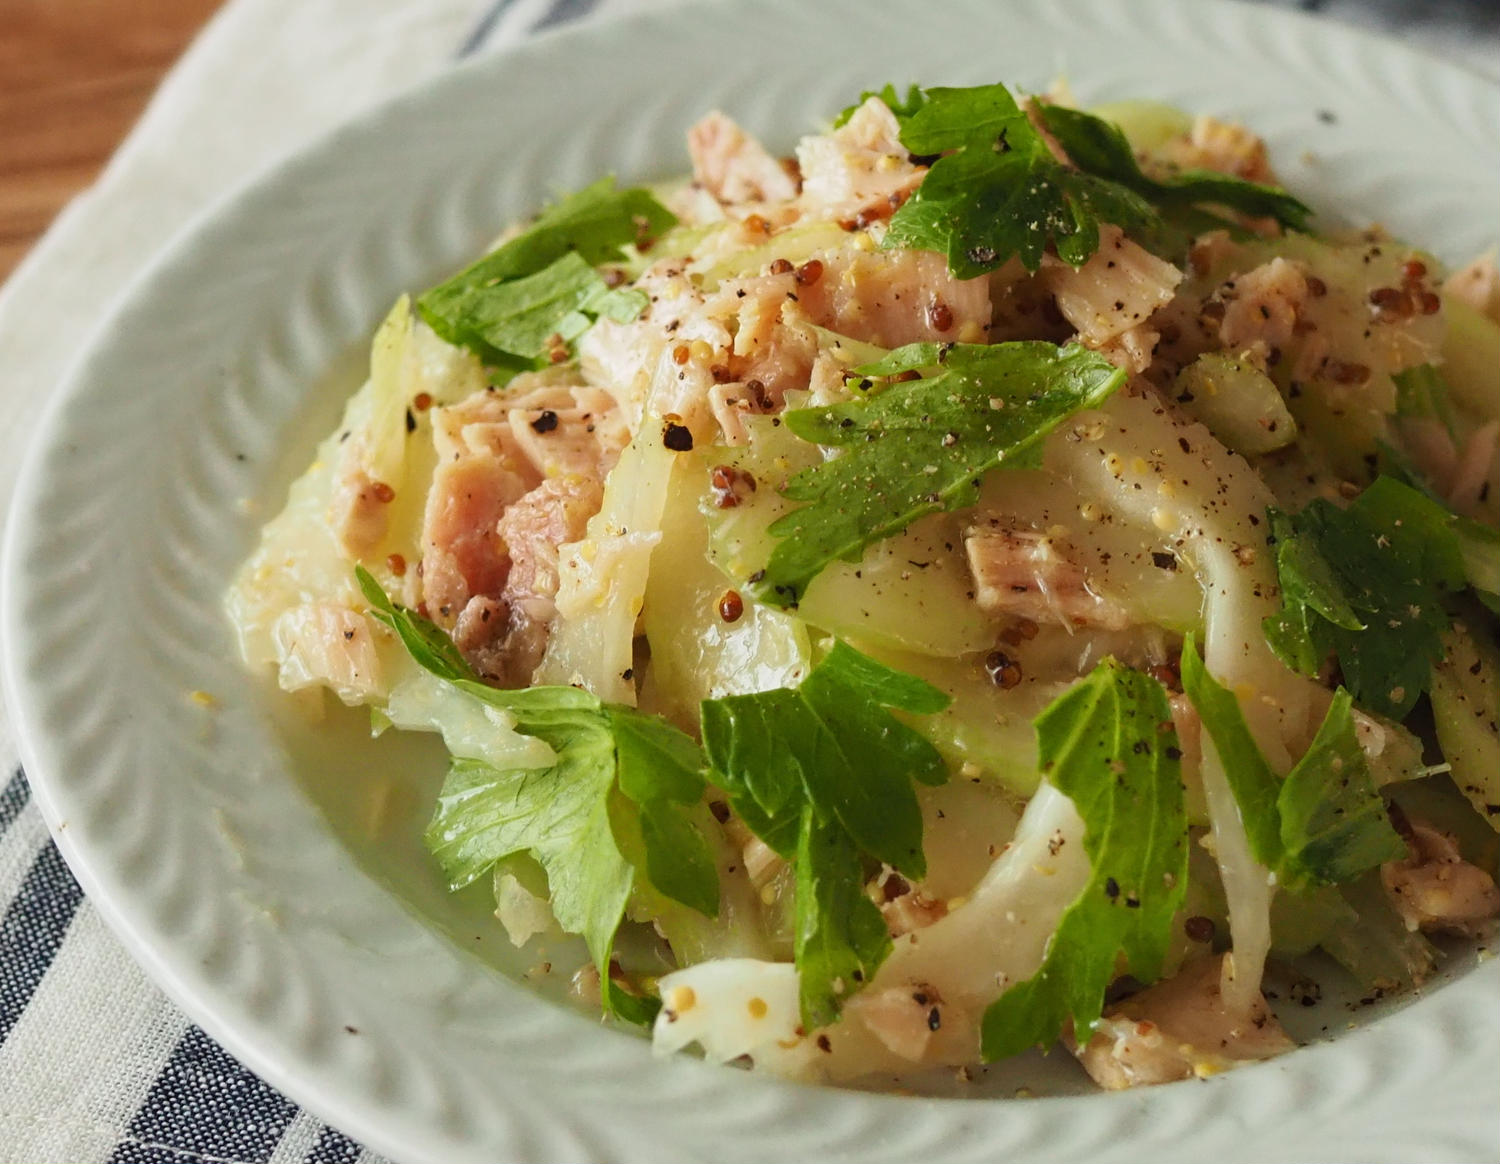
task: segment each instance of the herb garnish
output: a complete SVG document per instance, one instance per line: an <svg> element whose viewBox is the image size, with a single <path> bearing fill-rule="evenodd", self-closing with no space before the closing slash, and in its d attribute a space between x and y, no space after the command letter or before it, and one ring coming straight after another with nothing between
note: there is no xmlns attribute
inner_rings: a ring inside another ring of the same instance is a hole
<svg viewBox="0 0 1500 1164"><path fill-rule="evenodd" d="M1471 535L1457 517L1419 491L1388 476L1381 476L1345 509L1319 498L1294 515L1273 509L1269 512L1283 607L1265 621L1265 635L1274 652L1292 669L1313 676L1331 655L1336 656L1346 685L1361 706L1401 720L1430 685L1432 664L1444 656L1442 636L1451 624L1445 602L1474 581L1492 580L1497 539Z"/></svg>
<svg viewBox="0 0 1500 1164"><path fill-rule="evenodd" d="M1091 864L1089 882L1062 916L1035 976L1010 987L986 1010L981 1027L982 1055L988 1061L1054 1042L1070 1019L1077 1042L1085 1043L1102 1013L1106 988L1118 975L1118 959L1124 955L1124 970L1145 983L1159 978L1170 941L1172 919L1186 897L1188 842L1178 746L1165 690L1156 680L1107 658L1087 677L1050 704L1034 721L1043 777L1071 799L1085 825L1083 843Z"/></svg>
<svg viewBox="0 0 1500 1164"><path fill-rule="evenodd" d="M1253 858L1277 874L1278 884L1294 892L1343 882L1402 854L1405 846L1388 820L1384 801L1377 792L1355 732L1350 694L1340 687L1308 750L1282 779L1275 774L1254 740L1236 697L1209 674L1190 634L1180 656L1183 687L1213 742L1239 810Z"/></svg>
<svg viewBox="0 0 1500 1164"><path fill-rule="evenodd" d="M1283 190L1208 171L1184 171L1160 180L1145 176L1120 128L1093 115L1056 105L1037 104L1034 115L1069 158L1059 162L1036 124L1003 84L967 88L912 89L902 102L891 85L877 94L898 116L901 143L914 155L932 159L931 168L912 196L892 217L883 245L933 250L946 255L951 273L965 279L996 269L1015 255L1028 270L1037 270L1049 245L1068 264L1080 267L1098 248L1100 223L1111 223L1134 235L1159 234L1164 228L1163 214L1196 216L1204 229L1231 224L1204 207L1217 206L1248 215L1273 217L1284 226L1301 229L1312 212Z"/></svg>
<svg viewBox="0 0 1500 1164"><path fill-rule="evenodd" d="M481 683L442 630L418 614L393 603L367 571L356 569L359 584L374 617L394 629L416 662L468 694L510 714L516 730L547 743L557 756L549 768L503 769L472 759L454 758L424 838L454 889L465 887L511 853L530 853L546 870L552 910L563 929L583 936L603 982L610 982L610 953L637 871L664 895L713 917L720 907L717 873L706 844L682 810L699 801L705 789L703 755L694 740L664 721L565 685L503 691ZM635 870L623 855L614 816L634 812L645 849L645 870ZM639 1003L613 987L605 992L607 1006L639 1010Z"/></svg>
<svg viewBox="0 0 1500 1164"><path fill-rule="evenodd" d="M557 358L556 343L571 344L601 315L625 323L637 317L648 302L642 292L627 288L611 289L594 267L625 260L625 246L642 244L677 221L648 191L640 188L616 189L612 178L604 178L546 208L526 230L449 280L425 292L416 302L423 319L444 339L475 351L487 364L510 372L543 367Z"/></svg>
<svg viewBox="0 0 1500 1164"><path fill-rule="evenodd" d="M886 667L839 641L798 687L704 701L701 708L702 737L715 783L726 790L739 817L774 851L795 863L797 916L795 943L804 1027L809 1030L835 1022L843 1003L869 981L892 948L884 919L864 893L863 854L885 862L915 880L925 875L921 813L911 781L939 785L948 777L941 756L927 739L887 709L928 716L948 706L949 698L926 682Z"/></svg>
<svg viewBox="0 0 1500 1164"><path fill-rule="evenodd" d="M1103 356L1075 345L1060 348L1040 340L987 345L912 343L854 371L867 398L823 408L793 410L782 420L799 438L844 450L842 455L799 471L783 489L789 499L808 503L780 517L769 529L779 540L751 590L759 600L782 607L795 606L819 571L836 560L858 561L864 549L927 515L974 505L983 474L1000 465L1028 465L1039 442L1073 412L1099 405L1126 377ZM920 370L920 379L878 384Z"/></svg>

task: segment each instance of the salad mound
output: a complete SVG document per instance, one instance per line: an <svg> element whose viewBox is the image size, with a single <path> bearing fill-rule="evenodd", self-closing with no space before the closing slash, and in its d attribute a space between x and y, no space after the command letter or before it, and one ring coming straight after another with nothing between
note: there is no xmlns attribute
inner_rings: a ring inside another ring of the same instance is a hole
<svg viewBox="0 0 1500 1164"><path fill-rule="evenodd" d="M1420 985L1444 956L1439 934L1482 937L1494 929L1500 796L1500 276L1489 258L1457 271L1380 231L1315 232L1308 207L1277 185L1263 142L1243 127L1140 102L1087 111L995 86L871 92L780 159L720 112L688 131L692 181L648 190L601 181L553 203L451 279L395 305L374 337L369 373L226 599L248 665L273 668L280 686L368 707L373 729L439 732L452 760L424 839L451 888L492 880L498 920L518 947L581 939L578 997L650 1032L655 1044L813 1081L898 1080L931 1067L968 1068L1062 1041L1101 1087L1118 1088L1209 1074L1291 1048L1262 990L1266 968L1320 949L1371 993Z"/></svg>

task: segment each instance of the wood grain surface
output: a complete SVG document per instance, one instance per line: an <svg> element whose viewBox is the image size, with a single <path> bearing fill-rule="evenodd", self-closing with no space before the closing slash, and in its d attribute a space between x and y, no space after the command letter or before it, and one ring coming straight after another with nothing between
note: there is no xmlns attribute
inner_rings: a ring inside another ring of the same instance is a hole
<svg viewBox="0 0 1500 1164"><path fill-rule="evenodd" d="M161 78L221 0L0 0L0 283L7 276L70 198L90 183L139 116Z"/></svg>

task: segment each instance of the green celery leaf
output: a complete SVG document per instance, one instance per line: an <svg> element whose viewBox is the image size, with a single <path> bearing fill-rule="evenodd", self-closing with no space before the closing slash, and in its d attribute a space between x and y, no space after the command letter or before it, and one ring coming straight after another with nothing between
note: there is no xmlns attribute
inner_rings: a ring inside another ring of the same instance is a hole
<svg viewBox="0 0 1500 1164"><path fill-rule="evenodd" d="M514 716L516 730L547 742L558 755L558 766L567 787L580 790L607 820L606 799L618 781L619 790L637 809L646 855L646 877L661 893L707 915L717 916L719 901L717 873L706 843L680 809L699 801L705 788L702 753L690 737L663 721L621 705L604 703L586 692L570 687L540 687L511 691L465 682L462 689ZM433 847L451 876L475 877L503 854L490 847L472 845L450 857ZM552 878L552 870L540 852L536 854Z"/></svg>
<svg viewBox="0 0 1500 1164"><path fill-rule="evenodd" d="M644 242L672 225L677 220L644 188L616 189L612 178L604 178L543 211L527 229L449 280L425 292L417 301L422 318L445 340L472 349L488 362L511 368L538 367L548 362L552 335L572 341L600 315L620 321L634 319L645 304L644 296L626 289L611 291L594 268L599 264L623 261L626 246Z"/></svg>
<svg viewBox="0 0 1500 1164"><path fill-rule="evenodd" d="M569 343L587 330L593 320L585 311L609 292L602 277L575 252L569 252L539 272L500 283L466 300L456 341L496 360L499 353L541 366L545 362L554 335Z"/></svg>
<svg viewBox="0 0 1500 1164"><path fill-rule="evenodd" d="M1500 529L1450 510L1405 453L1384 441L1377 441L1380 473L1418 492L1447 515L1438 525L1446 523L1453 533L1466 580L1480 601L1493 612L1500 613Z"/></svg>
<svg viewBox="0 0 1500 1164"><path fill-rule="evenodd" d="M441 678L454 682L464 680L478 682L478 677L446 634L430 620L392 602L376 580L361 566L355 565L357 583L365 600L370 603L372 617L394 630L413 659L425 669Z"/></svg>
<svg viewBox="0 0 1500 1164"><path fill-rule="evenodd" d="M1277 801L1284 858L1277 871L1280 882L1294 892L1317 886L1341 883L1404 854L1407 848L1389 821L1385 802L1376 790L1355 731L1350 693L1340 688L1309 749L1282 781Z"/></svg>
<svg viewBox="0 0 1500 1164"><path fill-rule="evenodd" d="M813 804L822 818L835 818L864 851L918 880L925 874L921 814L911 782L943 783L947 772L940 755L926 737L892 715L887 707L926 715L947 705L947 697L922 681L893 672L840 641L795 689L725 697L702 704L702 741L717 784L726 790L748 824L753 817L769 818L777 850L786 853L785 822L799 819L805 803Z"/></svg>
<svg viewBox="0 0 1500 1164"><path fill-rule="evenodd" d="M705 788L703 754L690 737L663 721L626 706L606 703L586 691L563 685L501 691L478 681L446 634L429 620L392 602L372 576L357 566L357 579L373 615L394 629L416 662L461 690L511 715L516 730L549 744L557 759L549 768L499 769L476 760L454 759L424 837L454 890L466 886L512 854L529 853L546 871L552 909L563 929L583 936L602 978L609 978L609 953L637 872L625 858L611 822L610 800L615 790L636 815L645 850L645 876L662 894L713 917L720 907L717 871L705 841L683 811L700 800Z"/></svg>
<svg viewBox="0 0 1500 1164"><path fill-rule="evenodd" d="M716 866L706 841L683 811L700 800L705 788L703 752L689 736L662 720L611 704L604 707L615 746L615 760L620 791L640 808L640 826L646 854L647 878L661 893L710 917L718 916L719 892Z"/></svg>
<svg viewBox="0 0 1500 1164"><path fill-rule="evenodd" d="M1028 115L1004 84L965 88L937 88L915 92L899 104L890 85L880 95L898 116L902 144L915 155L935 158L921 185L893 216L882 246L927 249L944 254L953 275L967 279L997 268L1014 256L1035 272L1050 244L1064 261L1079 267L1098 249L1100 223L1112 223L1129 233L1153 236L1163 233L1162 208L1185 220L1210 213L1203 206L1219 206L1254 215L1271 215L1287 226L1302 227L1310 211L1282 190L1197 170L1159 181L1143 175L1123 134L1114 125L1078 110L1039 105L1038 116L1069 155L1070 163L1059 162Z"/></svg>
<svg viewBox="0 0 1500 1164"><path fill-rule="evenodd" d="M795 863L796 920L794 954L799 973L801 1014L804 1028L809 1031L831 1024L838 1019L842 1003L869 982L894 947L880 909L864 894L864 875L858 851L848 834L831 821L820 822L816 810L808 804L802 809Z"/></svg>
<svg viewBox="0 0 1500 1164"><path fill-rule="evenodd" d="M660 998L651 994L635 994L624 989L612 979L606 979L608 992L607 1006L612 1013L625 1021L650 1030L662 1006Z"/></svg>
<svg viewBox="0 0 1500 1164"><path fill-rule="evenodd" d="M1236 696L1212 678L1200 656L1194 635L1188 634L1181 653L1181 675L1183 689L1212 740L1239 809L1253 858L1268 868L1277 869L1284 855L1277 802L1283 783L1266 760L1248 726Z"/></svg>
<svg viewBox="0 0 1500 1164"><path fill-rule="evenodd" d="M1283 607L1263 624L1269 645L1288 666L1313 675L1331 653L1336 655L1350 691L1361 705L1400 721L1430 684L1432 663L1443 656L1442 636L1450 624L1444 600L1469 584L1471 569L1482 573L1486 561L1480 541L1461 541L1459 519L1413 487L1382 475L1345 509L1318 498L1294 516L1274 511L1270 514Z"/></svg>
<svg viewBox="0 0 1500 1164"><path fill-rule="evenodd" d="M915 84L910 85L905 100L902 99L893 83L888 83L878 91L870 90L863 91L857 101L843 109L833 120L833 128L839 128L845 124L865 101L871 97L877 97L900 117L910 116L920 109L925 101L925 97L920 87Z"/></svg>
<svg viewBox="0 0 1500 1164"><path fill-rule="evenodd" d="M864 897L863 855L874 857L919 880L925 873L921 811L911 782L942 784L947 774L940 754L924 736L891 714L891 710L930 715L948 706L948 697L924 681L888 668L839 641L797 687L703 701L700 731L714 782L727 792L740 818L769 846L795 864L797 881L797 958L804 1023L809 1030L832 1021L843 1001L867 983L891 947L880 912Z"/></svg>
<svg viewBox="0 0 1500 1164"><path fill-rule="evenodd" d="M1099 405L1125 380L1125 374L1100 355L1073 344L1061 349L1040 340L989 345L911 344L855 371L865 377L892 377L925 368L924 378L887 384L866 398L828 407L790 411L782 419L797 436L844 453L798 472L783 490L789 499L808 503L785 514L769 527L778 540L763 571L754 576L750 589L758 600L782 607L795 606L819 571L836 560L858 561L865 548L927 515L974 504L983 474L1003 464L1025 464L1043 438L1074 412Z"/></svg>
<svg viewBox="0 0 1500 1164"><path fill-rule="evenodd" d="M789 860L794 858L799 835L801 810L807 799L801 757L815 753L820 726L810 715L798 691L787 689L776 689L751 695L726 697L702 702L700 709L701 735L715 782L729 793L737 816L776 853ZM778 738L785 746L773 746Z"/></svg>
<svg viewBox="0 0 1500 1164"><path fill-rule="evenodd" d="M1215 745L1239 809L1254 858L1277 874L1279 884L1294 892L1345 882L1403 852L1405 847L1391 825L1355 734L1350 694L1340 687L1309 749L1283 780L1275 774L1254 740L1236 697L1208 674L1190 634L1181 653L1183 687Z"/></svg>
<svg viewBox="0 0 1500 1164"><path fill-rule="evenodd" d="M554 767L537 770L501 770L478 761L455 759L440 793L437 808L424 836L428 847L438 859L453 889L459 888L489 871L498 859L520 851L532 854L547 872L552 910L565 931L583 936L601 976L607 977L612 943L632 887L634 872L621 855L610 825L606 801L615 776L608 739L600 733L584 733L581 739L562 751Z"/></svg>
<svg viewBox="0 0 1500 1164"><path fill-rule="evenodd" d="M1284 226L1299 230L1304 229L1312 213L1310 208L1280 188L1254 183L1226 174L1205 170L1184 170L1160 181L1149 178L1142 172L1127 138L1117 126L1094 115L1057 105L1043 105L1040 110L1042 120L1076 166L1092 175L1123 185L1161 207L1185 208L1206 205L1221 206L1251 217L1272 217Z"/></svg>
<svg viewBox="0 0 1500 1164"><path fill-rule="evenodd" d="M1070 1019L1077 1040L1086 1041L1102 1013L1105 991L1116 975L1121 954L1128 972L1145 983L1159 977L1171 938L1172 919L1184 901L1187 885L1188 837L1178 747L1165 691L1157 681L1108 659L1045 709L1035 722L1042 770L1048 780L1072 800L1085 824L1084 845L1092 865L1088 885L1062 915L1037 975L1008 989L987 1009L981 1026L983 1058L993 1060L1054 1042Z"/></svg>

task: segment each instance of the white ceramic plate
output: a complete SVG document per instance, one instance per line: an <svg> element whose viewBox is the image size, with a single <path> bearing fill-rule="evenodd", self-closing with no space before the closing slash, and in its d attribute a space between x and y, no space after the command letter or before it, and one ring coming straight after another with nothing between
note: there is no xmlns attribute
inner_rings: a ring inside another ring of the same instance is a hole
<svg viewBox="0 0 1500 1164"><path fill-rule="evenodd" d="M51 408L20 487L5 560L5 657L28 773L68 861L132 951L187 1011L256 1071L348 1132L406 1162L532 1161L997 1160L1491 1160L1499 1139L1500 965L1460 960L1456 980L1338 1039L1214 1080L1117 1095L965 1102L803 1088L683 1059L653 1060L646 1044L544 1001L493 968L522 969L475 901L444 896L413 835L430 796L431 755L410 744L368 754L355 724L331 721L331 743L285 723L236 661L219 602L230 575L340 406L327 377L365 339L398 291L427 285L544 197L607 172L647 179L682 169L681 132L699 112L718 105L781 148L868 85L1013 81L1037 89L1063 73L1084 101L1143 95L1247 120L1269 138L1286 181L1316 205L1387 224L1455 261L1496 242L1500 92L1480 79L1378 40L1264 8L1191 2L949 0L929 5L754 0L557 35L517 53L465 66L349 126L219 205L160 258L99 331ZM1352 1015L1328 1003L1322 1021L1340 1031Z"/></svg>

